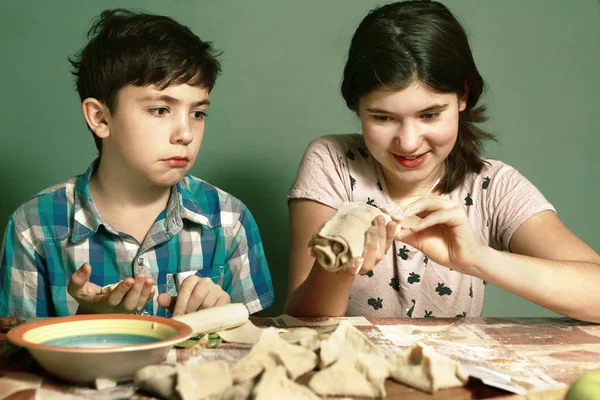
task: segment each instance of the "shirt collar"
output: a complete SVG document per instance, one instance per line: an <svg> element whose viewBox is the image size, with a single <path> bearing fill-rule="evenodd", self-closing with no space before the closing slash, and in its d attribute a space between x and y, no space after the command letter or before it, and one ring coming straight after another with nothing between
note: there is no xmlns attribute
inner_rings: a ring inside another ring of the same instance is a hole
<svg viewBox="0 0 600 400"><path fill-rule="evenodd" d="M88 238L96 232L103 225L110 232L116 235L118 234L110 225L104 222L92 198L90 187L90 179L93 173L97 170L99 163L99 158L96 158L88 168L85 173L76 180L74 198L74 207L75 211L73 228L70 240L74 243ZM183 227L183 219L212 228L211 223L199 203L195 200L190 191L188 181L188 175L171 188L171 194L166 211L166 227L171 235L176 235Z"/></svg>

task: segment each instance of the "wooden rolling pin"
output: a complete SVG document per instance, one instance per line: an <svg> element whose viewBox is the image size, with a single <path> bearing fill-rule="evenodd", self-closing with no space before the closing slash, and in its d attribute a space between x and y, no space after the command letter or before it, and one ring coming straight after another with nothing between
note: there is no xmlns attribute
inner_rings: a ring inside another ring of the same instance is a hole
<svg viewBox="0 0 600 400"><path fill-rule="evenodd" d="M249 312L245 305L241 303L234 303L221 306L205 309L190 313L173 317L174 320L177 320L188 325L192 328L194 335L205 333L210 333L233 328L243 325L249 318Z"/></svg>

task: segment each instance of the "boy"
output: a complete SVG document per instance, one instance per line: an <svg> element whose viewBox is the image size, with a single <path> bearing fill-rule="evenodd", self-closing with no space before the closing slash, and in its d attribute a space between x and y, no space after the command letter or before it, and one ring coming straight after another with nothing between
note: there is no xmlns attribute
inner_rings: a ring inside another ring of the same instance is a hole
<svg viewBox="0 0 600 400"><path fill-rule="evenodd" d="M196 159L202 138L209 97L220 69L214 49L171 18L118 9L103 11L88 33L90 41L72 61L82 104L82 112L99 150L99 156L85 173L41 192L18 208L9 220L0 255L0 314L25 318L69 315L75 313L145 313L164 316L169 311L177 315L231 302L244 302L252 314L274 303L272 283L257 226L250 212L239 200L199 179L187 174Z"/></svg>

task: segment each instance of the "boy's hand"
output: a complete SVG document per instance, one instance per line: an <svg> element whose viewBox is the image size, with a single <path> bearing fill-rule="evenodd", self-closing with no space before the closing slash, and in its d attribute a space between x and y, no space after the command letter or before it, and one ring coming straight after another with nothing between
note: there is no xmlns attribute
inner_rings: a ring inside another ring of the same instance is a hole
<svg viewBox="0 0 600 400"><path fill-rule="evenodd" d="M159 305L170 310L174 316L185 314L202 309L228 304L231 302L229 295L218 285L213 282L210 278L202 278L195 275L190 275L181 284L178 292L178 296L173 296L163 293L158 296L158 301Z"/></svg>
<svg viewBox="0 0 600 400"><path fill-rule="evenodd" d="M142 309L153 297L155 292L153 279L143 274L136 275L135 279L130 277L122 281L111 291L107 293L102 293L101 287L88 281L92 271L90 264L84 263L72 276L68 284L67 289L68 293L79 302L78 314L111 313L134 313Z"/></svg>

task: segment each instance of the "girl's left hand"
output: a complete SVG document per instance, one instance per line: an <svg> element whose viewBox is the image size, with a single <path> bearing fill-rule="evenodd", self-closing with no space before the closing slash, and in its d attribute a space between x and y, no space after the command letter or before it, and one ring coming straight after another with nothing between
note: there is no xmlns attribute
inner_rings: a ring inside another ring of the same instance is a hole
<svg viewBox="0 0 600 400"><path fill-rule="evenodd" d="M477 276L477 267L487 246L480 243L474 233L464 210L462 206L451 200L441 197L430 196L422 198L410 204L404 209L403 216L419 215L422 219L417 224L408 229L403 229L400 234L400 240L423 252L428 258L439 264L460 272Z"/></svg>

